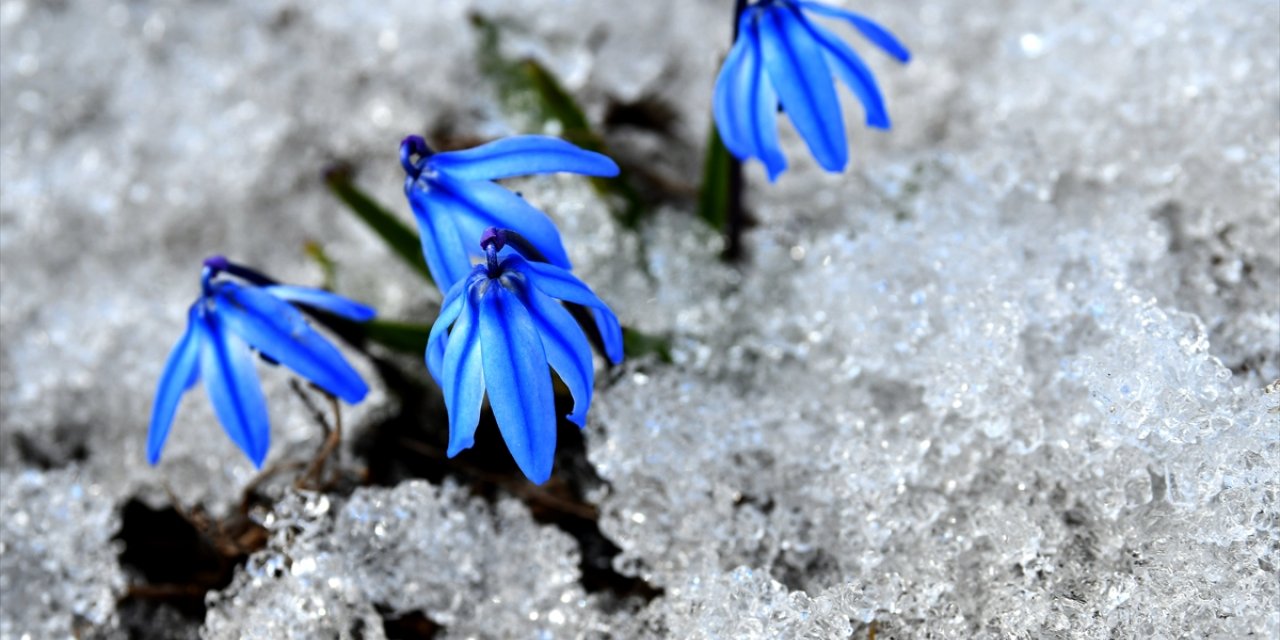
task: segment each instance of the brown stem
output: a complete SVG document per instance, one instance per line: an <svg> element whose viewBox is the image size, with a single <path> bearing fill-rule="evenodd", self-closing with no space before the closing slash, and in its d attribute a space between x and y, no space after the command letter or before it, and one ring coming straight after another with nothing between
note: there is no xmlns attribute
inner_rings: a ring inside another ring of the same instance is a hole
<svg viewBox="0 0 1280 640"><path fill-rule="evenodd" d="M306 471L295 480L294 485L295 489L320 489L322 485L320 478L328 461L338 449L341 442L342 424L341 407L336 397L321 389L321 393L328 399L333 415L333 427L330 426L323 412L312 402L311 398L297 381L293 380L290 385L311 413L313 419L321 428L325 438L315 455L307 466Z"/></svg>

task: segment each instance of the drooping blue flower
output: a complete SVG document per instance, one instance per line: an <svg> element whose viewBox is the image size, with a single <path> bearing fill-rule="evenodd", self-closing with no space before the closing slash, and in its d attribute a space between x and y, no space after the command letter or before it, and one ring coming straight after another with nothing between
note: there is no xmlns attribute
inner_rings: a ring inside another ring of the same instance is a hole
<svg viewBox="0 0 1280 640"><path fill-rule="evenodd" d="M322 290L279 284L258 272L215 256L204 261L201 297L190 307L188 328L170 354L158 385L149 429L147 455L150 463L157 464L182 395L203 377L208 396L227 435L260 468L269 447L269 423L265 399L258 380L253 351L274 363L283 364L324 390L352 404L362 401L369 388L336 348L309 325L295 303L356 321L367 321L376 314L372 308ZM244 284L226 276L238 277Z"/></svg>
<svg viewBox="0 0 1280 640"><path fill-rule="evenodd" d="M409 135L400 145L400 159L406 174L405 191L418 223L425 259L435 283L445 292L472 270L471 257L483 257L483 253L474 249L474 241L489 227L511 229L529 240L551 263L566 269L572 268L558 231L548 216L532 206L521 197L493 182L498 179L541 173L568 172L601 177L616 176L620 170L612 160L601 154L581 149L565 141L547 136L528 135L505 138L467 150L433 153L421 137Z"/></svg>
<svg viewBox="0 0 1280 640"><path fill-rule="evenodd" d="M440 315L430 333L426 354L427 367L443 391L450 422L448 457L472 446L486 390L497 425L518 467L533 482L541 484L549 478L554 459L557 420L549 365L567 386L573 399L573 410L566 418L583 428L591 399L594 376L592 353L586 335L562 301L590 309L608 358L616 364L622 360L622 333L617 319L605 304L581 281L557 265L527 260L511 249L498 256L507 241L503 231L486 230L482 242L487 262L476 266L447 292Z"/></svg>
<svg viewBox="0 0 1280 640"><path fill-rule="evenodd" d="M831 32L813 22L805 12L846 21L870 41L901 62L911 59L908 50L886 29L856 13L807 0L761 0L746 7L738 17L738 36L720 71L713 95L713 114L723 143L738 159L757 158L764 164L771 182L785 170L787 164L778 140L776 118L780 107L787 114L821 167L832 172L842 172L848 161L848 146L833 76L839 77L852 91L863 106L868 127L887 129L890 125L883 98L872 73L854 51Z"/></svg>

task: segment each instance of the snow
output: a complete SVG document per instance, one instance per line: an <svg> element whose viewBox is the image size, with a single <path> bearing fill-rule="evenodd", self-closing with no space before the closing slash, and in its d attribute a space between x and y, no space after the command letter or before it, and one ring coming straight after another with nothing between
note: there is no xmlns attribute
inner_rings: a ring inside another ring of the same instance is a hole
<svg viewBox="0 0 1280 640"><path fill-rule="evenodd" d="M865 637L873 624L880 637L1271 637L1280 634L1280 388L1280 14L1280 4L1247 0L867 2L847 5L886 24L914 51L904 68L844 31L878 75L895 125L888 134L863 129L855 101L844 95L854 160L844 175L821 173L787 123L780 132L792 168L774 185L749 164L749 261L737 267L718 262L719 242L679 199L660 205L637 233L618 226L587 182L565 176L522 180L512 185L558 220L577 270L630 326L673 336L672 363L639 359L602 378L585 435L587 463L605 482L586 496L600 509L599 531L620 549L612 569L655 588L653 599L586 590L578 541L508 493L478 497L452 479L317 493L268 487L272 505L252 511L269 538L208 601L203 623L172 616L207 637L382 637L384 620L418 612L440 626L440 637ZM225 438L200 390L185 397L160 467L148 468L143 455L150 399L167 351L181 333L203 256L220 252L286 280L317 285L321 271L304 257L303 243L316 240L339 265L337 290L377 306L384 316L429 323L438 301L325 191L319 173L335 159L356 165L360 184L407 219L395 149L405 133L487 139L532 126L498 109L493 88L477 71L471 11L505 25L504 53L535 56L557 75L598 124L617 104L658 104L673 116L664 131L626 125L606 132L622 159L693 188L716 66L727 47L729 1L621 3L473 1L297 4L42 3L0 2L0 504L0 638L123 634L129 569L119 564L120 507L133 498L233 513L254 470ZM273 421L272 463L307 459L321 435L282 370L263 370ZM349 443L400 404L362 359L352 357L376 389L361 407L345 408L344 471L359 478L361 462Z"/></svg>

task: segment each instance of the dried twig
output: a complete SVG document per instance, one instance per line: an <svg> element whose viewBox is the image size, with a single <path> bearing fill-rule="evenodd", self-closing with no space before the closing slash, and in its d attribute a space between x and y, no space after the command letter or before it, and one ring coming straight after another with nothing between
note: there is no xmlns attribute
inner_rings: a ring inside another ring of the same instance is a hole
<svg viewBox="0 0 1280 640"><path fill-rule="evenodd" d="M341 440L342 429L341 406L336 397L326 391L320 390L330 404L333 415L333 423L331 427L324 414L312 401L310 397L296 380L292 380L291 387L311 413L314 421L321 427L325 437L315 455L307 467L306 471L295 480L294 487L298 489L321 489L325 483L319 481L328 460L338 451Z"/></svg>

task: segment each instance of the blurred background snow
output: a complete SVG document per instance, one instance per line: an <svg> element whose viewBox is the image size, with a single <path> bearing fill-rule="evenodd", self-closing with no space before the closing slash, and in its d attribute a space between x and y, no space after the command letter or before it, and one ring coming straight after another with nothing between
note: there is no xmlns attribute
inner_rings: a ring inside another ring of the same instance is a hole
<svg viewBox="0 0 1280 640"><path fill-rule="evenodd" d="M556 218L580 273L633 327L674 336L673 362L637 361L602 379L585 436L588 460L606 484L592 493L602 533L620 549L612 569L650 584L657 597L621 598L584 588L577 542L510 496L487 502L453 483L415 481L343 495L292 492L256 515L269 536L224 589L209 595L201 620L163 605L139 608L117 533L127 503L232 511L254 470L225 438L199 390L184 400L161 466L148 468L142 455L153 387L197 289L198 261L219 252L288 280L317 285L322 274L302 249L314 240L339 264L337 290L377 305L384 316L430 323L436 299L325 191L319 172L336 159L357 166L361 185L407 218L395 148L406 133L481 140L531 129L498 109L494 88L478 73L472 13L509 25L504 54L535 56L580 100L622 160L694 189L716 66L727 48L729 1L605 3L586 0L382 2L2 2L0 25L0 638L119 637L148 628L154 637L386 637L389 620L420 615L438 637L866 637L1071 637L1277 637L1280 633L1280 284L1280 4L1272 0L842 2L893 29L916 55L906 68L855 41L883 84L895 129L869 132L846 94L854 161L842 176L818 171L787 123L781 129L792 167L774 186L749 164L749 201L759 223L746 237L751 259L738 269L718 263L718 242L679 200L658 209L637 234L618 226L585 182L560 176L521 181L521 192ZM275 460L315 446L318 431L280 371L263 376L271 402ZM367 363L358 362L376 390L346 417L354 432L395 406ZM659 126L639 126L618 113L663 113Z"/></svg>

